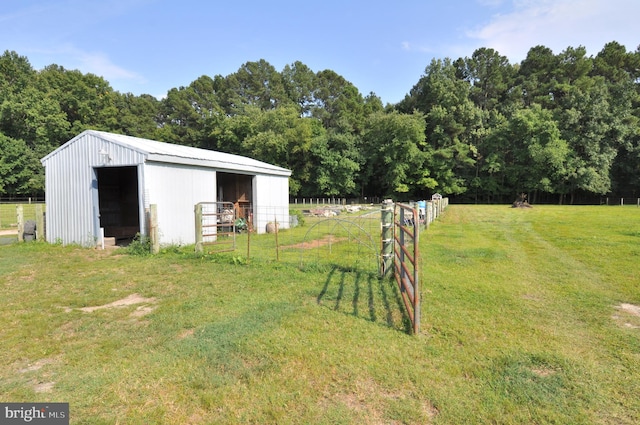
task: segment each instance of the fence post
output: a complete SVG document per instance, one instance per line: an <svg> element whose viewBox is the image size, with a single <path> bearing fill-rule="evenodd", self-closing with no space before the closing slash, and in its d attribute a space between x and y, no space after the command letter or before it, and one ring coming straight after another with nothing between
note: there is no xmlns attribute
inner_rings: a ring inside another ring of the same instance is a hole
<svg viewBox="0 0 640 425"><path fill-rule="evenodd" d="M36 218L36 238L39 242L45 240L45 236L44 217L42 204L36 204L35 208Z"/></svg>
<svg viewBox="0 0 640 425"><path fill-rule="evenodd" d="M157 208L157 204L152 204L149 206L150 210L150 224L149 222L150 234L149 234L151 245L151 253L156 255L159 251L158 225Z"/></svg>
<svg viewBox="0 0 640 425"><path fill-rule="evenodd" d="M16 208L17 223L18 229L18 241L23 243L24 239L24 219L23 206L21 205L17 205Z"/></svg>
<svg viewBox="0 0 640 425"><path fill-rule="evenodd" d="M381 213L381 222L382 256L380 264L380 276L383 277L387 276L392 271L393 259L393 247L394 243L393 234L393 223L394 207L392 199L387 199L382 202Z"/></svg>
<svg viewBox="0 0 640 425"><path fill-rule="evenodd" d="M194 209L195 217L195 250L200 253L203 252L203 244L202 213L202 204L196 204Z"/></svg>

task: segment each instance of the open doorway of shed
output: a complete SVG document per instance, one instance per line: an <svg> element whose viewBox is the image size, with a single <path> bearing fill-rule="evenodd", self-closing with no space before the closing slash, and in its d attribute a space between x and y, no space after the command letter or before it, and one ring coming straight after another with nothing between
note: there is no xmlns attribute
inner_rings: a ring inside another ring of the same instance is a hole
<svg viewBox="0 0 640 425"><path fill-rule="evenodd" d="M98 187L98 194L100 225L104 230L105 237L115 238L116 245L127 245L140 231L138 181L137 166L128 166L124 167L114 167L96 168Z"/></svg>
<svg viewBox="0 0 640 425"><path fill-rule="evenodd" d="M253 176L249 175L227 173L221 172L217 172L217 202L232 202L236 213L236 217L250 221L252 213Z"/></svg>

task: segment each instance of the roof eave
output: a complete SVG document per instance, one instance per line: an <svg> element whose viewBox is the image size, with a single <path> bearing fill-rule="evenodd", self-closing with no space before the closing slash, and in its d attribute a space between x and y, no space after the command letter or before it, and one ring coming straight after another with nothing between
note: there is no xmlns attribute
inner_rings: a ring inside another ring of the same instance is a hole
<svg viewBox="0 0 640 425"><path fill-rule="evenodd" d="M263 167L252 165L238 164L220 161L181 157L169 155L151 153L147 155L147 162L159 162L175 164L198 166L223 170L230 170L236 173L245 172L248 174L264 174L284 176L288 177L292 174L290 170L278 167Z"/></svg>

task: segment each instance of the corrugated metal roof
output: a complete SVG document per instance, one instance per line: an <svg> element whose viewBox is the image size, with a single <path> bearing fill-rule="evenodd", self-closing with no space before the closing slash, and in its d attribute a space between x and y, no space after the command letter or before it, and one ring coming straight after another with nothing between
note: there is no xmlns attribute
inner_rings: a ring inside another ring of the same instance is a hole
<svg viewBox="0 0 640 425"><path fill-rule="evenodd" d="M41 159L43 163L50 157L64 149L66 145L80 139L84 134L89 134L109 142L124 146L146 155L148 160L154 161L211 167L216 168L247 171L290 176L290 170L247 157L209 150L167 143L135 137L93 130L87 130Z"/></svg>

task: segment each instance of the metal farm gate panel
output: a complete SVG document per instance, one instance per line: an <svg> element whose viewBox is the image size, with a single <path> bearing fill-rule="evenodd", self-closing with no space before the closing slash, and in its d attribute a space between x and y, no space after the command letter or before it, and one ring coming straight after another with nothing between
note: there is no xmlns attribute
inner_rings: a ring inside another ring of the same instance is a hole
<svg viewBox="0 0 640 425"><path fill-rule="evenodd" d="M419 236L420 230L418 210L409 205L398 203L394 208L394 250L393 254L394 270L394 276L397 283L412 326L413 333L418 335L420 327L420 292L418 268L419 254Z"/></svg>
<svg viewBox="0 0 640 425"><path fill-rule="evenodd" d="M212 246L212 250L216 252L233 251L236 247L236 215L233 203L229 202L202 202L195 205L195 221L196 251L202 252L205 245Z"/></svg>

